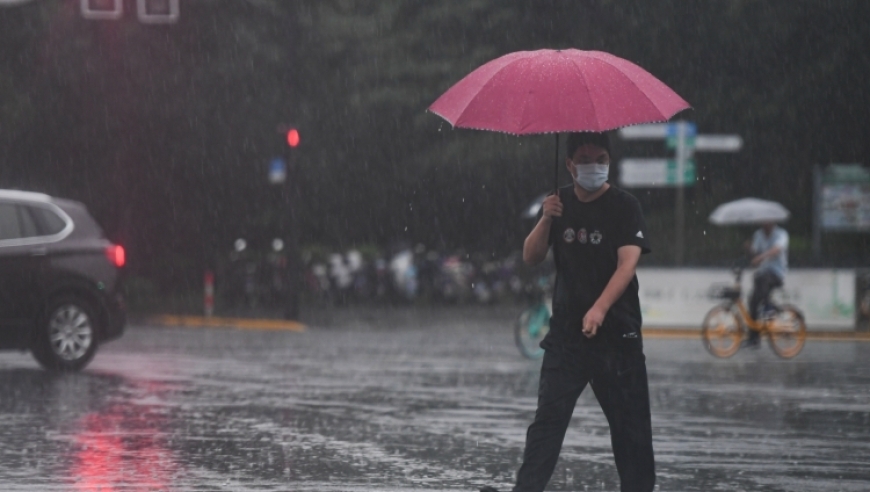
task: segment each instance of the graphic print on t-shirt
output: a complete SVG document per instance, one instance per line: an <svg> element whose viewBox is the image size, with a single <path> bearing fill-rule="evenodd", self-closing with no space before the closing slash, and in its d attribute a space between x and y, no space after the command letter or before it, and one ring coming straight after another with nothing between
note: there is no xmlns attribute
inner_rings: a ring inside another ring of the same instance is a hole
<svg viewBox="0 0 870 492"><path fill-rule="evenodd" d="M603 236L599 230L595 230L590 236L590 242L595 245L600 244Z"/></svg>
<svg viewBox="0 0 870 492"><path fill-rule="evenodd" d="M548 243L552 246L557 275L553 298L554 321L551 325L551 336L555 339L571 340L578 343L593 343L580 334L576 327L604 290L617 268L619 261L619 249L628 245L640 247L642 254L649 251L647 234L640 205L636 199L626 192L614 187L592 202L580 202L570 186L560 190L560 198L563 203L563 214L553 221ZM610 308L601 332L602 336L596 343L616 343L622 346L635 336L640 344L642 318L638 295L638 284L635 276Z"/></svg>

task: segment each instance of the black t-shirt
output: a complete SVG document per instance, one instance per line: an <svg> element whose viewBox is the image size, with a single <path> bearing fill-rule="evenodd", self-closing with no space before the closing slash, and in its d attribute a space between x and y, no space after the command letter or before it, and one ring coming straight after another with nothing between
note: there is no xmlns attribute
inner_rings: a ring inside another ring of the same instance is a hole
<svg viewBox="0 0 870 492"><path fill-rule="evenodd" d="M551 337L563 343L605 343L618 346L640 345L642 319L638 295L638 283L636 275L609 310L596 336L588 340L581 332L582 319L601 294L617 268L619 247L630 245L639 246L644 254L650 252L646 227L639 203L634 196L611 185L607 191L594 201L586 203L579 201L574 193L573 185L559 189L559 195L563 205L563 214L552 221L548 243L553 247L557 275L553 302L554 314L551 324Z"/></svg>

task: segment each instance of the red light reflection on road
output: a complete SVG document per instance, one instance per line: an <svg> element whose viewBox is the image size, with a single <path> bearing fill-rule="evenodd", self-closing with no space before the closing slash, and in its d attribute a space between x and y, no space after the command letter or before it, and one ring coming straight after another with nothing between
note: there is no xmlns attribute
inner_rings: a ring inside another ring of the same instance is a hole
<svg viewBox="0 0 870 492"><path fill-rule="evenodd" d="M145 405L128 402L112 403L98 412L92 412L81 418L79 425L80 431L75 435L74 440L76 450L71 471L76 490L110 492L117 490L127 490L132 486L151 491L172 491L172 480L178 470L178 465L172 452L166 448L165 441L167 437L165 407L156 405ZM159 385L149 385L147 394L159 393L160 389L150 387Z"/></svg>

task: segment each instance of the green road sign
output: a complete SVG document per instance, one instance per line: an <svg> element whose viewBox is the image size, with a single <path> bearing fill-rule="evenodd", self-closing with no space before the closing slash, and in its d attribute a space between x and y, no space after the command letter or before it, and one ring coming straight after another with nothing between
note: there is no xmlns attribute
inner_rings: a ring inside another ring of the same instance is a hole
<svg viewBox="0 0 870 492"><path fill-rule="evenodd" d="M842 183L849 184L870 183L870 168L865 167L860 164L831 164L826 168L822 178L824 183Z"/></svg>
<svg viewBox="0 0 870 492"><path fill-rule="evenodd" d="M682 179L678 179L676 161L672 159L646 159L630 158L621 160L619 167L620 171L620 185L627 187L659 187L692 186L696 179L695 163L692 159L685 162Z"/></svg>
<svg viewBox="0 0 870 492"><path fill-rule="evenodd" d="M666 147L669 149L677 149L677 142L678 138L675 136L668 136L666 140ZM695 147L696 140L696 136L685 136L684 139L684 144L686 148L690 149Z"/></svg>
<svg viewBox="0 0 870 492"><path fill-rule="evenodd" d="M677 174L677 162L674 160L668 160L667 165L667 183L691 185L696 181L696 168L694 160L689 160L685 161L682 180L680 180Z"/></svg>

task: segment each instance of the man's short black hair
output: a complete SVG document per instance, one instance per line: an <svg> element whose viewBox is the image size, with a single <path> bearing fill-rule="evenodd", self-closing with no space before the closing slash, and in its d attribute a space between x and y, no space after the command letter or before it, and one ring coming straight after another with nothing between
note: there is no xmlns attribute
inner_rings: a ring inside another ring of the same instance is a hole
<svg viewBox="0 0 870 492"><path fill-rule="evenodd" d="M566 143L567 156L570 160L578 148L587 144L592 144L604 149L610 154L611 153L609 136L605 133L589 132L576 132L572 133L569 133Z"/></svg>

